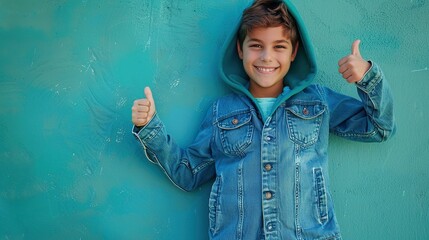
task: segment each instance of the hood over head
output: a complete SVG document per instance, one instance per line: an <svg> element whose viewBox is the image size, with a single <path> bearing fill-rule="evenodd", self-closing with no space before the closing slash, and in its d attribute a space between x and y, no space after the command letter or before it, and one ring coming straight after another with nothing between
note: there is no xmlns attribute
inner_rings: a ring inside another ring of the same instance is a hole
<svg viewBox="0 0 429 240"><path fill-rule="evenodd" d="M290 68L284 79L284 83L285 87L282 94L277 97L277 101L273 109L274 110L283 102L295 94L301 91L306 87L311 84L317 72L316 60L313 47L303 21L297 10L289 0L284 0L290 14L294 17L300 37L300 42L296 58L291 64ZM240 22L238 22L229 38L226 40L221 52L220 73L223 80L237 93L246 95L253 100L258 107L259 107L254 98L248 89L248 84L249 78L244 69L242 60L239 57L237 50L237 39ZM288 87L286 92L286 86Z"/></svg>

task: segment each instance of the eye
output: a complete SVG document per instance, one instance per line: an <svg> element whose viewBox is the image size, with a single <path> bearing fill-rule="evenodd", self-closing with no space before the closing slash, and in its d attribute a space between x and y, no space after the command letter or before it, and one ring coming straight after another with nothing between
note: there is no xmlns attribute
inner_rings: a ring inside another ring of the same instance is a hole
<svg viewBox="0 0 429 240"><path fill-rule="evenodd" d="M287 47L283 45L277 45L273 48L280 49L287 49Z"/></svg>
<svg viewBox="0 0 429 240"><path fill-rule="evenodd" d="M258 44L252 44L248 47L253 48L262 48L262 45Z"/></svg>

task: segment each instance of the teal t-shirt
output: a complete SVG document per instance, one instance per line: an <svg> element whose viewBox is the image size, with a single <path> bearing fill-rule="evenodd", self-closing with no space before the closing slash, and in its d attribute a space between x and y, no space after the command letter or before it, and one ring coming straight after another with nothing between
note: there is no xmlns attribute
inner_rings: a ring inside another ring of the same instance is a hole
<svg viewBox="0 0 429 240"><path fill-rule="evenodd" d="M262 117L264 122L265 122L271 112L273 106L276 101L276 98L256 98L257 103L258 103L261 108L262 112Z"/></svg>

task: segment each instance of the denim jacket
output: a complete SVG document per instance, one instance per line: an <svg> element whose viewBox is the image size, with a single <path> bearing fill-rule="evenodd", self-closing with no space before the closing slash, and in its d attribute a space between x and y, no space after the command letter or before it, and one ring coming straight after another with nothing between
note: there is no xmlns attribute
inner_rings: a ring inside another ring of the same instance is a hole
<svg viewBox="0 0 429 240"><path fill-rule="evenodd" d="M174 184L183 190L190 191L211 179L215 178L209 198L209 237L213 239L341 239L337 222L335 217L332 198L329 190L328 161L327 153L329 133L357 141L384 141L392 135L394 128L391 95L383 74L374 62L362 81L356 84L361 101L335 92L319 85L311 85L281 104L271 116L264 122L253 102L246 95L235 94L220 98L213 104L203 122L194 142L187 148L179 148L166 132L164 126L157 115L142 130L133 132L141 142L149 160L159 165Z"/></svg>

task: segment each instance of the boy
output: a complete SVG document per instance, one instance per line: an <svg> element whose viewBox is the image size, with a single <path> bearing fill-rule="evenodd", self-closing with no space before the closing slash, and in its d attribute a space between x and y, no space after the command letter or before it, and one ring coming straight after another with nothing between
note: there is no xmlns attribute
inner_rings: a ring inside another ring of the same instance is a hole
<svg viewBox="0 0 429 240"><path fill-rule="evenodd" d="M313 50L300 16L289 1L257 0L244 11L236 34L226 41L220 66L222 77L235 93L218 99L209 110L193 143L186 149L179 148L165 131L164 126L155 112L155 103L149 88L145 89L146 99L135 100L132 110L133 132L143 146L148 159L161 167L172 182L181 189L189 191L214 178L209 200L209 238L217 239L342 239L333 209L333 203L329 190L328 161L327 152L329 132L349 139L361 141L384 141L394 133L391 95L380 69L375 63L363 60L359 52L359 40L352 44L352 54L339 61L339 71L348 82L356 84L361 101L339 94L319 85L311 84L316 74L316 64Z"/></svg>

